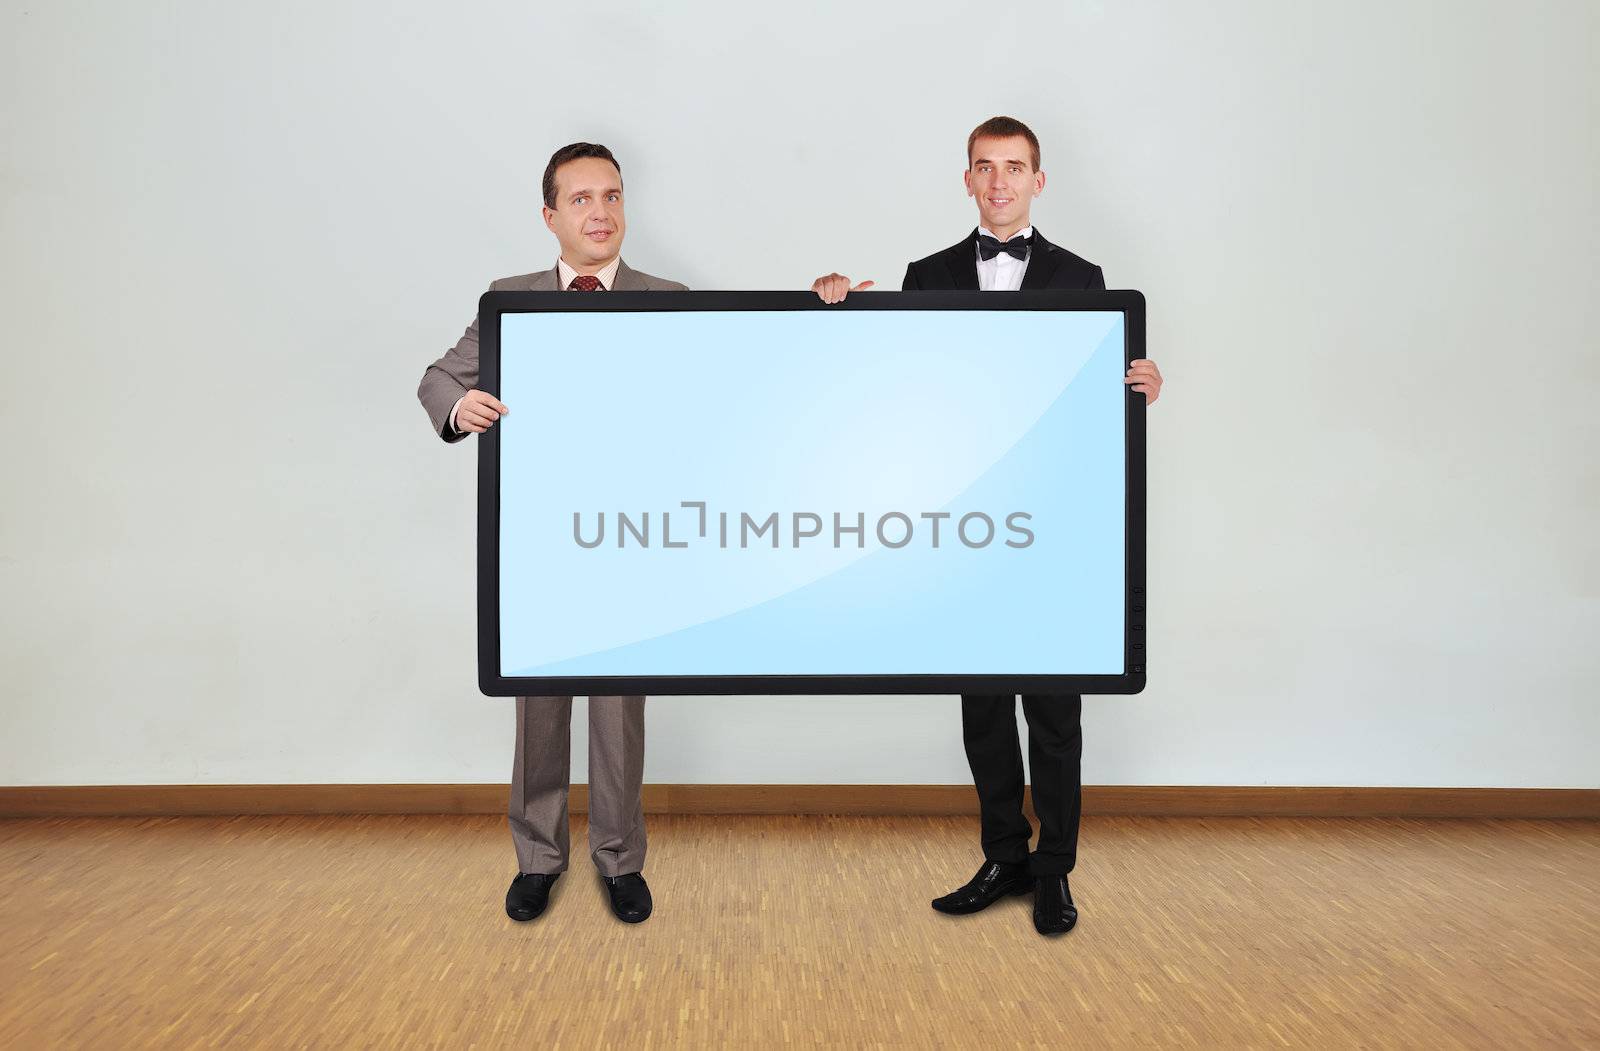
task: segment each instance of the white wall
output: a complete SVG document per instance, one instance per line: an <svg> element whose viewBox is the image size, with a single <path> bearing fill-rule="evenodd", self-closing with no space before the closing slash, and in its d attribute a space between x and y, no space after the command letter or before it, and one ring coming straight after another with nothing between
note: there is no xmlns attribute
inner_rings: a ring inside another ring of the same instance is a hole
<svg viewBox="0 0 1600 1051"><path fill-rule="evenodd" d="M895 287L907 261L956 241L976 218L960 187L965 132L995 112L1023 117L1042 135L1049 187L1033 213L1042 231L1149 297L1151 347L1169 386L1150 416L1153 683L1142 697L1086 702L1086 782L1600 787L1596 312L1600 4L1151 2L887 7L829 1L784 13L740 2L646 5L122 2L4 4L0 20L0 283L5 421L0 784L505 781L509 776L513 706L474 689L474 448L436 440L413 393L423 367L456 339L489 279L551 265L555 245L537 218L537 181L551 149L580 137L609 143L626 166L632 264L703 288L800 288L832 268ZM657 782L965 782L954 698L672 698L650 702L648 779ZM581 707L573 776L585 779Z"/></svg>

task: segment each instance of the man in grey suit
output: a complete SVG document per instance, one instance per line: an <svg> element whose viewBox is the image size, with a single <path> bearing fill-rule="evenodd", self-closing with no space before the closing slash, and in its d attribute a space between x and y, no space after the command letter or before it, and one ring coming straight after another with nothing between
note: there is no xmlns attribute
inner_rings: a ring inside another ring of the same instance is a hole
<svg viewBox="0 0 1600 1051"><path fill-rule="evenodd" d="M549 270L497 280L489 286L495 291L683 291L686 286L635 271L619 258L625 227L621 170L610 150L598 144L574 143L554 152L543 176L544 220L561 245L557 264ZM569 844L567 800L570 777L570 725L572 697L517 697L517 730L509 818L519 869L506 895L506 911L513 920L530 921L544 912L553 883L567 867ZM642 874L647 846L642 802L644 696L597 696L589 698L589 843L592 859L604 881L614 915L627 922L640 923L652 913L652 897ZM504 403L476 387L479 376L478 326L475 318L456 345L426 370L417 393L437 433L447 442L457 442L470 433L483 433L510 411Z"/></svg>

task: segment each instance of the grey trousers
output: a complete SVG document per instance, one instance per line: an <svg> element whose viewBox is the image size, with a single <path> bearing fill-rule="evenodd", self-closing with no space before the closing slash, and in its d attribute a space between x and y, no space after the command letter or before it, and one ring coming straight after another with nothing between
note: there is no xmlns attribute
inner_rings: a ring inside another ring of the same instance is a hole
<svg viewBox="0 0 1600 1051"><path fill-rule="evenodd" d="M551 874L567 870L569 849L568 791L570 782L570 731L572 697L517 697L517 733L509 810L509 821L520 872ZM642 801L644 696L598 696L589 698L589 812L588 835L591 858L602 876L615 876L642 871L647 849Z"/></svg>

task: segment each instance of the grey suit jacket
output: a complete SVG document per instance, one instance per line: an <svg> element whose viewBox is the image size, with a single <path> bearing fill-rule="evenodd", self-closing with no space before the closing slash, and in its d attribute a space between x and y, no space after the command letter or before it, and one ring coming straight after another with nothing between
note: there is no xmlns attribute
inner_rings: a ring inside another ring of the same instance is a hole
<svg viewBox="0 0 1600 1051"><path fill-rule="evenodd" d="M455 432L449 426L450 413L456 402L468 391L476 387L479 377L479 336L478 321L475 317L455 346L427 368L418 389L418 397L427 412L435 431L447 442L460 441L468 432ZM658 291L687 291L687 286L639 272L620 261L614 284L617 292ZM490 291L559 291L557 269L553 267L546 271L504 278L491 282Z"/></svg>

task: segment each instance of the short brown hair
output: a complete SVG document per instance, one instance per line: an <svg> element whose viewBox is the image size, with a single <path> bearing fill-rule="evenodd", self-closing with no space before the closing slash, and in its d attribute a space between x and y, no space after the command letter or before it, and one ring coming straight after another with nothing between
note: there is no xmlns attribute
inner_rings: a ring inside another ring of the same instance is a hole
<svg viewBox="0 0 1600 1051"><path fill-rule="evenodd" d="M620 165L610 150L603 145L584 142L570 144L559 149L552 155L544 172L542 183L543 198L545 206L554 209L556 205L556 194L555 175L559 167L573 160L585 158L599 158L607 161L617 168L620 183Z"/></svg>
<svg viewBox="0 0 1600 1051"><path fill-rule="evenodd" d="M981 137L992 137L1003 138L1015 136L1022 136L1030 145L1032 167L1037 172L1040 168L1040 147L1038 137L1022 122L1009 116L995 116L978 125L969 136L967 146L969 168L972 162L972 150L977 139Z"/></svg>

